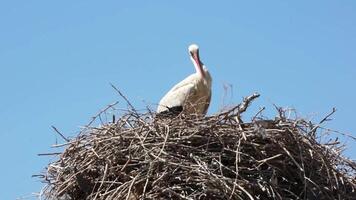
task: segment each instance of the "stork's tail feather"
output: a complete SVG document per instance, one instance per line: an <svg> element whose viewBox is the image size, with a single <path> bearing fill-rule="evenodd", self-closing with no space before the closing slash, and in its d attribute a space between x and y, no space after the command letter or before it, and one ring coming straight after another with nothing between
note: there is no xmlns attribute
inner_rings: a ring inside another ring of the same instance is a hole
<svg viewBox="0 0 356 200"><path fill-rule="evenodd" d="M172 107L167 107L167 110L160 112L156 114L156 117L160 118L161 117L174 117L180 114L183 110L183 106L176 106Z"/></svg>

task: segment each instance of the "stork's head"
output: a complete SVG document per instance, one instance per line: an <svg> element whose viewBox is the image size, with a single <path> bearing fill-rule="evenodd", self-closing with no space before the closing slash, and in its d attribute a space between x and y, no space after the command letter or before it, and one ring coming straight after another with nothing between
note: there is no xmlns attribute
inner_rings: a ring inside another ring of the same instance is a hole
<svg viewBox="0 0 356 200"><path fill-rule="evenodd" d="M199 46L196 44L191 44L188 49L189 49L189 52L191 55L195 53L198 53L199 49Z"/></svg>
<svg viewBox="0 0 356 200"><path fill-rule="evenodd" d="M191 44L188 49L189 51L190 56L193 63L195 67L197 72L203 77L205 76L202 65L203 65L200 59L199 54L199 48L197 44Z"/></svg>

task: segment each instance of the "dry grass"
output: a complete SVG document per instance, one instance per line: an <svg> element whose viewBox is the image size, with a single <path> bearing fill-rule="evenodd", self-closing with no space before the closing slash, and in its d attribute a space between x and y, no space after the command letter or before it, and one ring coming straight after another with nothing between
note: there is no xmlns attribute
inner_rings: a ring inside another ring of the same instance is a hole
<svg viewBox="0 0 356 200"><path fill-rule="evenodd" d="M153 113L139 114L134 110L128 111L113 123L105 123L97 127L88 127L77 137L66 142L64 151L58 156L58 160L49 164L41 178L46 184L41 198L49 199L196 199L356 199L356 163L341 156L342 147L336 140L320 145L320 127L302 119L287 119L281 110L276 120L255 119L248 123L242 123L239 116L258 95L252 95L239 105L226 112L207 117L189 116L180 115L175 118L156 118Z"/></svg>

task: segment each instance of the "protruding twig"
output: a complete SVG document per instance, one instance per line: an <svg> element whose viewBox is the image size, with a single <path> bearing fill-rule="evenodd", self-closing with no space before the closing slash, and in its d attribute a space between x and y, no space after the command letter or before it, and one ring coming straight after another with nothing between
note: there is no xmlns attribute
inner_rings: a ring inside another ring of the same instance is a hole
<svg viewBox="0 0 356 200"><path fill-rule="evenodd" d="M44 153L36 154L39 156L45 156L58 155L63 154L60 152L56 152L52 153Z"/></svg>
<svg viewBox="0 0 356 200"><path fill-rule="evenodd" d="M118 92L119 95L124 99L131 109L131 110L137 114L137 112L135 108L134 107L126 97L126 96L121 93L121 91L117 88L111 83L110 82L111 87L117 92Z"/></svg>
<svg viewBox="0 0 356 200"><path fill-rule="evenodd" d="M331 112L322 119L319 123L320 124L315 125L312 129L311 131L310 129L310 134L313 136L315 136L317 130L320 126L320 125L326 121L330 121L332 119L328 118L335 113L337 111L335 107L334 107Z"/></svg>
<svg viewBox="0 0 356 200"><path fill-rule="evenodd" d="M333 107L332 110L332 112L330 113L322 119L319 123L320 124L324 123L326 121L332 120L328 118L335 113L337 111L335 107Z"/></svg>
<svg viewBox="0 0 356 200"><path fill-rule="evenodd" d="M56 127L52 125L53 126L51 126L54 131L58 134L67 142L71 141L63 135Z"/></svg>
<svg viewBox="0 0 356 200"><path fill-rule="evenodd" d="M240 116L240 114L246 111L248 107L254 99L258 98L261 95L257 93L255 93L249 96L244 98L242 103L241 103L225 112L222 112L217 115L220 116L226 116L231 113L235 112L237 109L237 113L234 115L230 115L233 116Z"/></svg>
<svg viewBox="0 0 356 200"><path fill-rule="evenodd" d="M94 116L93 116L91 120L86 126L87 127L89 127L101 114L105 112L109 109L114 107L114 106L118 104L118 101L117 101L113 103L108 105L105 109L102 110Z"/></svg>
<svg viewBox="0 0 356 200"><path fill-rule="evenodd" d="M281 119L285 119L285 113L282 107L280 107L273 103L273 105L278 112L279 118Z"/></svg>
<svg viewBox="0 0 356 200"><path fill-rule="evenodd" d="M241 118L241 114L246 111L248 107L254 99L258 98L261 95L257 93L255 93L249 96L244 98L242 103L240 103L237 107L237 113L231 116L235 116L236 120L239 124L242 124L243 122ZM242 128L241 126L240 128Z"/></svg>
<svg viewBox="0 0 356 200"><path fill-rule="evenodd" d="M254 116L251 121L254 122L258 116L259 115L265 110L265 107L264 107L260 108L260 109Z"/></svg>
<svg viewBox="0 0 356 200"><path fill-rule="evenodd" d="M260 94L259 93L255 93L249 96L244 98L242 103L238 106L238 113L240 114L246 111L248 106L249 106L252 101L260 96Z"/></svg>

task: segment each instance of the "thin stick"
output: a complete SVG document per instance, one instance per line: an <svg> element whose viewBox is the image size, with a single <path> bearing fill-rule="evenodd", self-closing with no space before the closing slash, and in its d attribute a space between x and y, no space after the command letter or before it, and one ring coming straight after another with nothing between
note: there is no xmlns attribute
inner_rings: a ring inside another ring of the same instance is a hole
<svg viewBox="0 0 356 200"><path fill-rule="evenodd" d="M55 152L53 153L41 153L36 155L41 156L45 156L58 155L63 154L59 152Z"/></svg>
<svg viewBox="0 0 356 200"><path fill-rule="evenodd" d="M252 123L253 122L256 120L257 116L261 114L265 109L265 107L261 107L263 108L259 108L261 109L256 113L252 119Z"/></svg>
<svg viewBox="0 0 356 200"><path fill-rule="evenodd" d="M117 88L111 83L110 82L111 87L117 92L118 92L119 95L124 99L131 109L133 111L137 114L137 112L135 108L134 107L126 97L126 96L121 93L121 91Z"/></svg>
<svg viewBox="0 0 356 200"><path fill-rule="evenodd" d="M337 111L335 107L333 107L332 110L332 112L330 113L322 119L319 123L320 124L321 124L326 121L327 121L331 120L328 118L335 113Z"/></svg>
<svg viewBox="0 0 356 200"><path fill-rule="evenodd" d="M113 103L108 105L105 109L102 110L94 116L93 116L91 120L85 127L89 127L101 114L105 112L109 109L113 107L119 103L118 101L117 101Z"/></svg>
<svg viewBox="0 0 356 200"><path fill-rule="evenodd" d="M335 107L331 110L333 111L331 112L322 119L319 123L320 124L318 124L312 128L311 132L310 130L311 135L315 136L317 130L320 126L320 125L326 121L330 121L329 117L335 113L336 112L336 108Z"/></svg>
<svg viewBox="0 0 356 200"><path fill-rule="evenodd" d="M71 141L65 137L56 127L52 125L53 126L51 126L54 131L62 137L62 139L63 139L67 142Z"/></svg>

